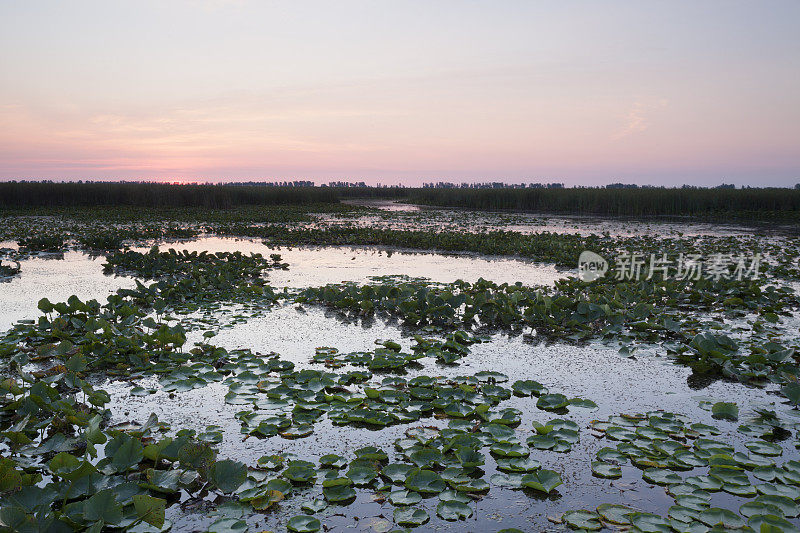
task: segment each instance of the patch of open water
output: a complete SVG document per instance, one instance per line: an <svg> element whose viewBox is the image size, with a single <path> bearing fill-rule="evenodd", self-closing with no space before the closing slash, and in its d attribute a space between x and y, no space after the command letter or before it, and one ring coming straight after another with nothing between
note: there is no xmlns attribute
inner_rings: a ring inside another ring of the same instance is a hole
<svg viewBox="0 0 800 533"><path fill-rule="evenodd" d="M42 254L21 261L21 272L17 275L0 282L0 332L5 331L18 321L36 319L41 315L36 304L43 298L47 298L53 303L65 301L72 295L76 295L82 300L96 299L103 304L108 296L120 288L129 288L135 286L133 278L104 275L102 265L105 259L101 256L93 256L77 251L68 251L62 254Z"/></svg>
<svg viewBox="0 0 800 533"><path fill-rule="evenodd" d="M482 278L499 283L514 283L519 281L527 285L550 285L570 272L557 269L553 265L512 258L483 256L475 254L447 254L369 247L335 246L269 247L258 240L215 237L205 237L195 240L164 244L161 249L171 248L192 251L260 253L265 256L274 253L280 254L283 262L289 264L288 271L277 270L269 272L268 279L272 286L298 288L319 286L347 281L366 283L374 276L401 275L426 278L436 282L448 283L459 279L472 282ZM145 252L147 248L136 248Z"/></svg>

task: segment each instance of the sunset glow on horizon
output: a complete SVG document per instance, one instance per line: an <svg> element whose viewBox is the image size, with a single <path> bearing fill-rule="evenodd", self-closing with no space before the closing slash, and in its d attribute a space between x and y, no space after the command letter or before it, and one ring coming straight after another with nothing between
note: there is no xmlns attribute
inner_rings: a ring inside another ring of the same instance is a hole
<svg viewBox="0 0 800 533"><path fill-rule="evenodd" d="M0 179L156 179L170 182L303 179L417 185L425 181L558 181L570 185L600 185L615 181L672 186L681 184L787 186L800 182L800 2L793 0L744 1L612 2L268 2L237 0L167 2L4 2L0 9Z"/></svg>

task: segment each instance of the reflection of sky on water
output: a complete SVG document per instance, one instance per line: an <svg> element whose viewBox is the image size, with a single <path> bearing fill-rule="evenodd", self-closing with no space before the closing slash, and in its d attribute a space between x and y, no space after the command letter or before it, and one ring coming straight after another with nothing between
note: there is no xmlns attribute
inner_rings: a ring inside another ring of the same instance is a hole
<svg viewBox="0 0 800 533"><path fill-rule="evenodd" d="M422 366L409 371L406 378L424 375L453 377L488 370L505 373L511 379L501 385L508 387L517 379L535 379L557 393L594 400L600 407L595 411L572 407L565 416L536 409L536 398L512 398L501 403L500 407L516 407L523 412L522 423L515 429L521 441L533 434L532 424L560 417L575 421L581 426L581 441L567 454L532 449L531 456L563 476L559 499L538 499L535 494L493 486L488 494L471 506L477 513L462 527L472 531L494 531L506 526L527 530L551 530L547 516L559 516L568 509L593 508L602 502L621 503L664 514L672 503L661 488L642 481L639 469L624 466L622 479L612 481L593 477L588 465L602 446L615 446L612 441L596 439L588 429L589 421L620 413L637 413L661 409L685 414L694 421L714 425L724 432L722 439L741 446L749 439L736 431L738 423L713 420L710 413L699 406L698 396L738 402L743 420L751 408L777 401L769 392L727 381L706 381L698 391L690 370L648 351L630 359L619 356L616 346L533 343L523 337L498 334L488 343L472 345L471 352L454 366L443 366L428 358L421 359ZM222 425L225 437L219 446L221 455L251 464L264 455L292 453L301 458L317 461L322 454L337 453L352 461L354 450L364 446L378 446L389 454L391 463L402 459L392 445L409 428L422 425L445 427L448 421L428 418L375 431L334 425L323 416L310 437L297 440L244 438L234 414L247 406L225 404L226 385L219 383L172 396L161 391L143 398L128 396L129 383L104 384L112 394L113 423L131 420L144 421L152 411L175 428L190 427L202 432L208 424ZM311 306L300 312L291 304L262 312L244 323L223 329L210 341L227 349L248 348L257 353L279 352L282 358L296 363L296 369L326 369L320 364L309 363L317 346L333 346L343 352L372 350L376 339L395 339L408 351L413 341L408 330L377 318L366 323L347 319L335 313ZM337 514L322 521L334 531L344 531L373 517L392 516L392 505L373 502L371 490L362 490L355 504L322 513ZM318 495L319 488L304 490L283 504L278 514L268 516L266 524L273 529L287 518L300 513L299 504ZM431 514L431 522L421 529L427 531L439 526L452 530L461 530L435 516L435 496L420 503ZM714 495L712 503L735 510L746 500L722 493ZM496 472L496 462L484 447L486 481ZM189 343L201 340L201 331L190 334ZM158 389L157 381L149 379L141 384ZM785 411L785 405L770 405L773 410ZM345 372L356 367L346 366L331 372ZM788 460L792 442L784 442ZM376 374L373 380L379 383L384 375ZM697 472L680 473L685 477Z"/></svg>

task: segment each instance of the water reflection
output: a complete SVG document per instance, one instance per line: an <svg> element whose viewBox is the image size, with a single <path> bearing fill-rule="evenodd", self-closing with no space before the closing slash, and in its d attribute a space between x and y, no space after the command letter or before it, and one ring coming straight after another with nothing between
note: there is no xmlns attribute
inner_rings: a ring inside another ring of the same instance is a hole
<svg viewBox="0 0 800 533"><path fill-rule="evenodd" d="M596 400L600 408L594 411L572 407L565 416L579 424L581 439L568 454L532 449L532 456L547 468L557 470L565 481L551 497L528 491L516 491L493 485L489 493L474 503L474 516L458 526L474 531L494 531L507 527L539 531L555 529L547 517L560 516L566 509L593 508L601 502L621 503L664 514L673 502L661 488L642 481L639 469L625 466L622 479L610 481L594 477L588 465L600 447L609 441L594 439L587 429L591 420L621 413L637 413L660 409L684 413L694 421L722 427L727 441L741 445L746 436L736 432L737 423L721 424L696 400L696 388L700 383L708 396L751 406L773 404L770 409L784 410L767 391L724 380L696 380L690 369L646 352L634 359L621 357L616 346L603 346L597 343L575 345L558 342L529 342L521 335L498 333L487 343L475 344L458 365L442 365L427 357L407 369L406 379L422 375L453 377L489 370L506 374L511 379L534 379L565 395ZM446 427L447 421L431 417L378 430L335 425L325 417L315 424L313 436L292 441L278 437L260 439L244 437L234 416L242 407L225 403L226 384L215 382L201 389L171 395L160 391L145 397L131 397L129 383L104 383L111 394L112 423L130 420L144 421L152 411L175 428L191 428L200 431L212 423L222 426L224 435L219 454L253 464L261 456L287 452L316 462L322 454L335 453L352 460L354 450L364 446L376 446L387 452L393 461L400 460L393 443L412 427L423 426ZM228 349L248 348L257 353L277 352L301 368L323 369L323 365L310 363L317 346L334 346L342 352L366 351L375 348L375 339L394 339L408 352L411 348L410 330L379 317L365 319L314 306L298 308L289 304L275 307L246 321L221 330L212 342ZM359 490L356 502L347 507L332 506L320 516L329 531L349 531L373 518L392 517L393 507L386 501L375 501L372 490ZM300 504L318 495L318 488L297 488L298 494L281 504L276 512L254 518L258 529L279 529L289 516L301 513ZM534 420L543 424L557 415L536 409L536 398L511 397L502 406L518 408L523 414L518 431L523 438L531 434ZM432 518L421 530L450 529L454 526L435 516L436 496L421 502ZM486 452L485 480L497 473L496 460ZM739 499L727 494L715 495L720 506L738 506ZM189 344L202 338L200 331L190 333ZM197 521L182 521L178 531L187 523L197 525ZM345 372L355 367L345 366L335 371ZM155 380L147 385L158 388Z"/></svg>
<svg viewBox="0 0 800 533"><path fill-rule="evenodd" d="M271 271L268 277L270 284L276 287L311 287L348 281L367 283L372 277L399 275L428 278L433 281L446 283L460 279L472 282L482 278L499 283L513 283L520 281L527 285L549 285L568 274L552 265L537 263L521 259L481 256L474 254L447 254L391 250L375 247L328 246L280 247L270 248L258 240L252 239L206 237L191 241L172 243L161 247L192 251L260 253L265 256L271 253L279 253L285 263L289 264L288 270ZM146 252L149 248L140 246L137 251Z"/></svg>
<svg viewBox="0 0 800 533"><path fill-rule="evenodd" d="M38 318L41 313L37 307L38 301L44 297L53 302L65 301L73 294L82 300L95 299L102 303L119 288L131 288L136 285L133 278L108 276L103 274L102 257L93 258L82 252L73 251L57 254L38 254L22 259L20 273L0 285L0 302L4 303L0 309L0 331L8 330L16 321L25 319L33 320Z"/></svg>

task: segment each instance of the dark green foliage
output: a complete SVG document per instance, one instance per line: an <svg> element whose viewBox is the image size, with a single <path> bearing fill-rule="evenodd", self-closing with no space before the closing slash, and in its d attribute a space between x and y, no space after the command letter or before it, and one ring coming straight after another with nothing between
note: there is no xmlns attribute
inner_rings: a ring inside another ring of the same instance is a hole
<svg viewBox="0 0 800 533"><path fill-rule="evenodd" d="M778 289L762 290L757 282L749 280L692 281L678 280L647 280L626 282L604 279L589 285L572 278L558 281L554 290L517 284L511 285L482 280L472 283L461 281L440 285L419 281L407 281L385 278L380 284L360 285L347 283L303 290L297 299L302 302L314 302L345 311L361 314L384 313L401 318L407 324L417 326L430 325L455 328L469 328L479 322L485 326L507 328L529 326L541 329L541 335L555 338L567 336L578 339L593 336L615 336L626 326L641 338L674 338L680 331L680 312L691 310L696 312L722 310L733 312L746 310L765 313L797 306L797 300L790 291ZM730 299L724 303L719 295L724 295Z"/></svg>
<svg viewBox="0 0 800 533"><path fill-rule="evenodd" d="M220 234L236 234L266 238L270 244L293 245L303 244L326 245L373 245L454 252L473 252L491 255L514 255L571 267L576 265L581 251L588 249L605 251L604 238L596 235L584 236L573 234L561 234L546 232L528 235L512 231L494 231L479 233L457 231L402 230L349 226L298 229L281 226L252 226L248 228L220 228Z"/></svg>
<svg viewBox="0 0 800 533"><path fill-rule="evenodd" d="M340 199L363 198L393 199L426 205L484 210L511 210L566 214L647 217L672 216L696 216L722 219L737 218L760 220L782 219L797 220L800 215L800 190L776 188L737 189L655 188L503 188L481 189L454 188L294 187L241 185L179 185L152 183L68 183L0 182L0 209L40 207L76 207L80 206L199 207L219 209L250 205L279 205L323 203L337 203Z"/></svg>
<svg viewBox="0 0 800 533"><path fill-rule="evenodd" d="M19 263L15 263L14 265L0 264L0 278L5 277L13 276L20 272L20 268Z"/></svg>
<svg viewBox="0 0 800 533"><path fill-rule="evenodd" d="M26 182L0 182L0 208L71 206L101 206L186 207L197 206L211 208L226 208L242 205L269 205L338 202L335 189L311 187L238 186L222 185L180 185L148 183L63 183Z"/></svg>
<svg viewBox="0 0 800 533"><path fill-rule="evenodd" d="M345 217L370 212L367 208L337 203L309 203L301 205L238 205L231 208L208 208L200 206L170 206L156 207L134 206L20 206L8 208L0 204L0 240L27 240L34 235L38 241L43 236L58 235L63 241L72 238L83 248L93 250L111 250L121 248L123 244L151 240L193 238L204 232L232 235L246 235L253 224L282 224L312 222L316 220L318 213L328 213L341 217Z"/></svg>
<svg viewBox="0 0 800 533"><path fill-rule="evenodd" d="M25 251L38 252L60 252L64 247L64 239L63 235L55 234L39 234L28 237L22 238L18 241L19 247Z"/></svg>
<svg viewBox="0 0 800 533"><path fill-rule="evenodd" d="M245 255L240 252L219 252L215 253L182 251L177 253L174 249L162 252L154 246L148 253L142 253L130 250L119 251L108 255L107 262L104 266L106 272L121 271L134 273L138 276L149 279L201 276L207 277L222 276L239 280L253 280L259 278L273 265L260 254Z"/></svg>
<svg viewBox="0 0 800 533"><path fill-rule="evenodd" d="M16 275L20 272L21 266L18 253L11 249L4 249L0 248L0 278L4 278Z"/></svg>
<svg viewBox="0 0 800 533"><path fill-rule="evenodd" d="M800 215L800 190L775 188L757 189L728 189L602 188L580 188L550 189L546 188L452 189L423 188L410 191L408 201L426 205L487 210L511 210L552 213L613 216L708 216L722 219L736 217L758 219L784 218L796 220Z"/></svg>

